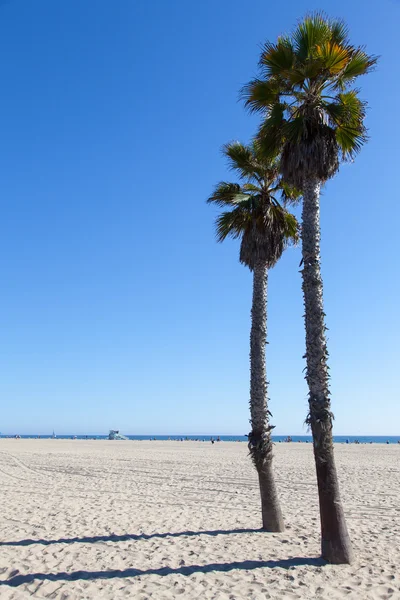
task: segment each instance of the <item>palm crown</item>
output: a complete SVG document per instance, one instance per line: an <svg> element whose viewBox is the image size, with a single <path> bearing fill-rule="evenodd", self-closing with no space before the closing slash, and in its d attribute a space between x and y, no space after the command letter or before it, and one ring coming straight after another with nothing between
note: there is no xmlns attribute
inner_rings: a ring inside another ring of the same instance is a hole
<svg viewBox="0 0 400 600"><path fill-rule="evenodd" d="M279 175L279 164L277 159L266 160L258 141L254 141L250 146L236 142L225 145L223 151L228 160L231 169L237 173L242 183L219 182L207 201L226 209L216 218L216 229L217 239L220 243L228 237L237 238L241 237L240 261L252 270L258 261L263 261L270 268L277 262L288 243L298 241L298 224L296 218L281 205L275 195L280 194L284 200L295 197L298 193L284 184Z"/></svg>
<svg viewBox="0 0 400 600"><path fill-rule="evenodd" d="M280 37L276 44L268 42L264 45L259 64L261 77L253 80L243 88L242 93L249 110L263 112L266 118L260 129L264 150L273 154L282 149L282 172L287 182L302 188L305 178L314 178L325 181L337 172L340 159L352 159L366 140L366 130L364 125L365 105L359 98L357 89L350 89L358 76L368 73L376 63L377 57L370 56L360 47L351 46L348 37L348 29L342 21L329 20L322 13L314 13L303 20L289 36Z"/></svg>

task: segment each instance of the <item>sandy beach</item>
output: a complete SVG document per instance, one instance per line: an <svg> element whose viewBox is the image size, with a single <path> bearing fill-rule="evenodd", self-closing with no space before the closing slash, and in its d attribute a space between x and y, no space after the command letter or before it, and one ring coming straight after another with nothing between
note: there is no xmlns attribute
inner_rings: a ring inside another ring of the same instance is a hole
<svg viewBox="0 0 400 600"><path fill-rule="evenodd" d="M139 600L179 598L229 600L242 599L393 599L400 597L400 445L337 445L336 455L344 505L356 557L354 565L341 567L323 564L319 559L319 524L312 449L310 444L277 444L275 452L276 473L286 524L285 534L261 533L257 480L243 443L167 442L125 442L62 440L2 440L0 444L1 543L0 556L0 599L5 600L31 597L68 600L134 598Z"/></svg>

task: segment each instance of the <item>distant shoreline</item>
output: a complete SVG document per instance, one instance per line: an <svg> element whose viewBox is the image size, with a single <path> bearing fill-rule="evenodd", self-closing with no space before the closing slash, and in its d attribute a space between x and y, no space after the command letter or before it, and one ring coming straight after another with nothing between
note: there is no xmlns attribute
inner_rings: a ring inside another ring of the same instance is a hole
<svg viewBox="0 0 400 600"><path fill-rule="evenodd" d="M193 441L210 442L211 438L218 444L218 437L221 442L247 442L247 436L223 435L219 436L214 434L204 435L132 435L126 434L127 440L138 441ZM368 444L372 443L381 444L397 444L400 440L400 436L352 436L334 436L334 443L348 444ZM56 435L54 439L103 440L107 440L109 435L81 434L66 434L64 435ZM288 442L288 437L292 443L312 443L312 436L297 436L273 436L274 443L281 443ZM52 434L28 434L22 435L17 433L13 434L0 434L0 439L14 439L17 435L21 439L53 439Z"/></svg>

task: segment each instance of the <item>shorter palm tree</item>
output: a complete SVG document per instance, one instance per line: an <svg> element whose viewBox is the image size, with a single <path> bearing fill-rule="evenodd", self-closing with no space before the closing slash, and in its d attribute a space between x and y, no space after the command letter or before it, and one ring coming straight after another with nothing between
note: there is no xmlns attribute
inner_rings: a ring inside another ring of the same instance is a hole
<svg viewBox="0 0 400 600"><path fill-rule="evenodd" d="M207 201L225 209L216 219L216 229L217 239L220 243L228 237L241 238L240 255L240 262L248 267L253 273L253 294L251 314L250 355L250 417L251 430L248 437L248 444L251 457L258 473L261 497L263 529L270 531L283 531L284 526L272 469L272 452L273 446L271 436L272 426L268 417L272 416L268 408L265 347L267 334L267 290L268 270L276 264L288 243L297 241L298 233L298 224L295 217L286 210L277 199L275 195L279 194L284 198L295 195L279 178L279 163L277 159L267 159L263 156L259 143L255 141L249 147L237 142L225 145L223 151L228 160L230 166L239 176L241 183L220 182Z"/></svg>

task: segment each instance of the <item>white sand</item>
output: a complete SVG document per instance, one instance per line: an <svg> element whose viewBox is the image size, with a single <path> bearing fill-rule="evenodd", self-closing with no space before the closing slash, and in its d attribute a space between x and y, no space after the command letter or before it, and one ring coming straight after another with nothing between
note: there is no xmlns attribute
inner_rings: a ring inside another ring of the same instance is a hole
<svg viewBox="0 0 400 600"><path fill-rule="evenodd" d="M161 600L173 598L230 600L241 599L337 599L400 599L400 445L337 445L336 454L345 510L357 560L353 566L325 566L319 562L319 525L312 448L310 444L277 444L275 465L287 530L282 534L269 534L255 531L260 525L259 499L256 478L244 443L131 442L40 440L0 440L0 600L32 597L62 599L132 598Z"/></svg>

